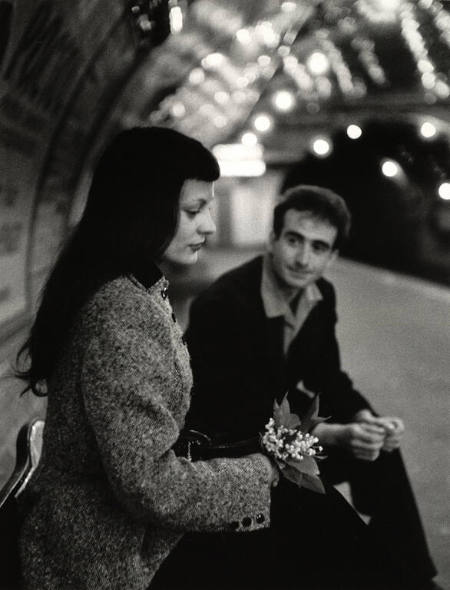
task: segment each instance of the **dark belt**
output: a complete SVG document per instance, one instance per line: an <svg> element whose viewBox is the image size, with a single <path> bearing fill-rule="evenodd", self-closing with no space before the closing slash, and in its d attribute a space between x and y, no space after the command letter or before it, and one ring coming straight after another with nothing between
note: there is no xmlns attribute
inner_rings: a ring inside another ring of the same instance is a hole
<svg viewBox="0 0 450 590"><path fill-rule="evenodd" d="M261 452L260 435L248 438L236 440L231 440L226 436L211 437L201 432L191 429L186 429L182 431L178 440L174 446L174 450L177 455L185 457L193 461L224 457L235 458L254 453Z"/></svg>

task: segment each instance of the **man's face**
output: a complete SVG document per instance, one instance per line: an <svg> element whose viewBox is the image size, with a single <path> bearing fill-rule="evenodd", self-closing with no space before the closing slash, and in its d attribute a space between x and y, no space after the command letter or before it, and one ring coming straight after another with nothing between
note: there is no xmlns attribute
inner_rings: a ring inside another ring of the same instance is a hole
<svg viewBox="0 0 450 590"><path fill-rule="evenodd" d="M273 269L282 287L290 291L296 291L304 288L321 277L336 257L337 253L333 248L337 233L337 229L326 221L314 217L312 213L305 211L298 211L290 209L285 213L283 226L278 238L272 233L269 245L269 251L271 255Z"/></svg>

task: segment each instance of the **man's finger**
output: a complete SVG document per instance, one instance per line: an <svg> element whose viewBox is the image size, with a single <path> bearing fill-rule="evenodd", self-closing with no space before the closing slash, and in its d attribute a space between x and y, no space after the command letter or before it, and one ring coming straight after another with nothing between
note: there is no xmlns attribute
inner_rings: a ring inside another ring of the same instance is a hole
<svg viewBox="0 0 450 590"><path fill-rule="evenodd" d="M379 436L384 437L385 433L385 429L384 428L377 425L375 425L364 423L359 424L359 426L362 430L364 432L370 434Z"/></svg>
<svg viewBox="0 0 450 590"><path fill-rule="evenodd" d="M368 461L373 461L377 459L379 455L379 451L373 451L369 452L365 451L356 451L355 450L354 455L357 459Z"/></svg>
<svg viewBox="0 0 450 590"><path fill-rule="evenodd" d="M364 451L371 452L380 450L382 446L382 441L371 441L367 442L360 440L354 440L350 443L353 450Z"/></svg>
<svg viewBox="0 0 450 590"><path fill-rule="evenodd" d="M352 440L356 441L360 441L369 444L378 444L383 442L385 437L385 431L373 430L359 429Z"/></svg>

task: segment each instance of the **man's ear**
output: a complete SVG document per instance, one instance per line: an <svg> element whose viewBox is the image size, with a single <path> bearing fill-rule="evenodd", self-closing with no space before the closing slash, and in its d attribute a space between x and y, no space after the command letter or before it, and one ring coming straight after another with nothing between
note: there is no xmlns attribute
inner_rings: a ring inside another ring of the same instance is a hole
<svg viewBox="0 0 450 590"><path fill-rule="evenodd" d="M274 252L273 251L273 246L276 239L276 237L274 231L272 230L269 235L267 242L267 251L270 253Z"/></svg>
<svg viewBox="0 0 450 590"><path fill-rule="evenodd" d="M331 253L326 266L327 268L328 269L335 261L338 258L339 254L339 250L335 249L331 251Z"/></svg>

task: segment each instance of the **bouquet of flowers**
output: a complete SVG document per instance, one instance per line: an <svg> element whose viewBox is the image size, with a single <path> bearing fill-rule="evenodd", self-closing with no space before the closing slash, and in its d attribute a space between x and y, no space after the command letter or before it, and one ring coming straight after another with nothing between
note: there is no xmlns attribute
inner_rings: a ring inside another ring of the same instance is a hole
<svg viewBox="0 0 450 590"><path fill-rule="evenodd" d="M309 409L304 418L300 420L299 416L291 412L289 403L286 394L281 403L274 402L274 414L265 427L265 432L262 437L262 446L277 464L282 475L300 487L304 487L319 493L325 493L325 489L319 476L320 472L316 461L324 458L323 449L319 444L319 439L310 433L315 426L325 419L318 417L319 400L316 394Z"/></svg>

